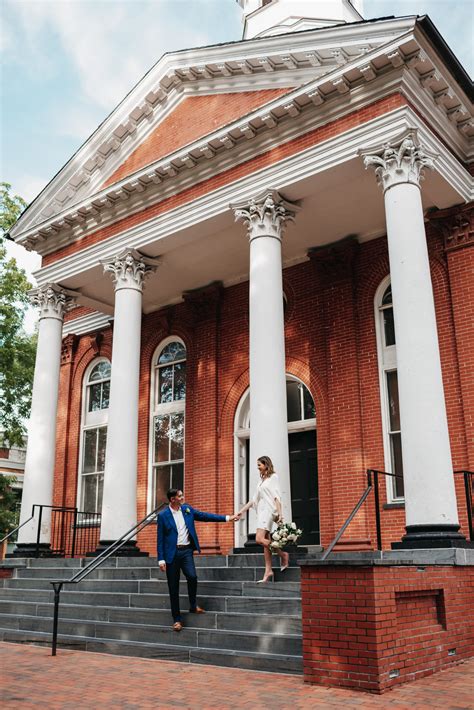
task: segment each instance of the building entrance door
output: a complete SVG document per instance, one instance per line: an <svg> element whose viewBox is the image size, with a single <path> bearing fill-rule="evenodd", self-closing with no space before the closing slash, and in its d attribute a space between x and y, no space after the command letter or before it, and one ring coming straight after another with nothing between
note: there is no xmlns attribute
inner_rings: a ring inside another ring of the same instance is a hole
<svg viewBox="0 0 474 710"><path fill-rule="evenodd" d="M304 530L298 544L303 545L316 545L320 544L319 511L318 478L317 473L317 450L316 431L289 433L290 476L292 509L292 517L297 526Z"/></svg>
<svg viewBox="0 0 474 710"><path fill-rule="evenodd" d="M305 531L300 544L320 544L317 453L316 438L316 413L313 399L307 387L294 376L287 374L287 408L290 463L290 478L292 509L292 521ZM250 398L248 389L242 397L236 412L234 435L235 495L235 505L237 510L252 497L258 484L258 473L256 469L256 462L249 461L250 415ZM251 509L248 514L235 524L235 538L236 550L254 544L256 524L255 512Z"/></svg>

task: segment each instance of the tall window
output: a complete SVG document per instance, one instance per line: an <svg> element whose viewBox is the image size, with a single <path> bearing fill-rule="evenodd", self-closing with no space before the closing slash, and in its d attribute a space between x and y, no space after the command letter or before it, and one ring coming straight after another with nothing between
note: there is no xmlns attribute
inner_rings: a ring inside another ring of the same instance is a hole
<svg viewBox="0 0 474 710"><path fill-rule="evenodd" d="M388 278L379 287L376 297L376 311L382 404L382 416L384 431L385 465L387 471L403 476L402 449L402 439L400 421L395 332L391 286ZM403 478L392 478L392 485L388 487L390 500L394 501L404 498L404 491Z"/></svg>
<svg viewBox="0 0 474 710"><path fill-rule="evenodd" d="M102 503L103 484L107 430L111 368L108 360L103 359L94 362L87 372L84 381L82 425L80 492L79 505L82 511L93 513L100 512Z"/></svg>
<svg viewBox="0 0 474 710"><path fill-rule="evenodd" d="M167 340L160 348L154 360L153 384L152 441L152 459L154 492L153 503L156 507L167 500L166 492L171 487L183 489L184 473L184 439L186 376L186 350L184 344L175 338Z"/></svg>

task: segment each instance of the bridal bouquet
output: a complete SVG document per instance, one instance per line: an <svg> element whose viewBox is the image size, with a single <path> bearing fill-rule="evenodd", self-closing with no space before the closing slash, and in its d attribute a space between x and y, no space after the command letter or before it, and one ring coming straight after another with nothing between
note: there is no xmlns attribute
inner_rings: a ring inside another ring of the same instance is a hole
<svg viewBox="0 0 474 710"><path fill-rule="evenodd" d="M295 544L301 536L303 532L303 530L297 528L296 523L293 522L289 523L280 523L275 531L271 535L270 549L273 551L284 548L287 544Z"/></svg>

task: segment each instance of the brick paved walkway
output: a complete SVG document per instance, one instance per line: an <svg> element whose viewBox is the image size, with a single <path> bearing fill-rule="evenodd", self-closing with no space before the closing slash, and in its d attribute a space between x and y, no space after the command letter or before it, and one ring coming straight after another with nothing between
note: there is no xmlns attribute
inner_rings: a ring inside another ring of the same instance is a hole
<svg viewBox="0 0 474 710"><path fill-rule="evenodd" d="M208 708L268 710L328 708L356 708L362 710L377 708L394 708L398 710L474 710L474 659L430 677L396 688L382 696L373 696L351 691L330 689L305 685L300 677L124 657L73 651L59 651L56 658L51 658L49 649L0 643L0 707L9 709L45 708L49 710L86 708L92 710L115 708L126 710L142 710L178 707L204 710Z"/></svg>

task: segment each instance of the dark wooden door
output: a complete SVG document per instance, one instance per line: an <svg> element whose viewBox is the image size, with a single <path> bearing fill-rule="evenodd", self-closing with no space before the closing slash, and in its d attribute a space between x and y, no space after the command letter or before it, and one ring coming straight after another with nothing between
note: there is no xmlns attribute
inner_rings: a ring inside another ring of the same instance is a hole
<svg viewBox="0 0 474 710"><path fill-rule="evenodd" d="M292 508L292 519L304 532L298 543L300 545L320 545L319 509L317 454L317 445L316 432L314 431L301 432L289 434L290 473Z"/></svg>

